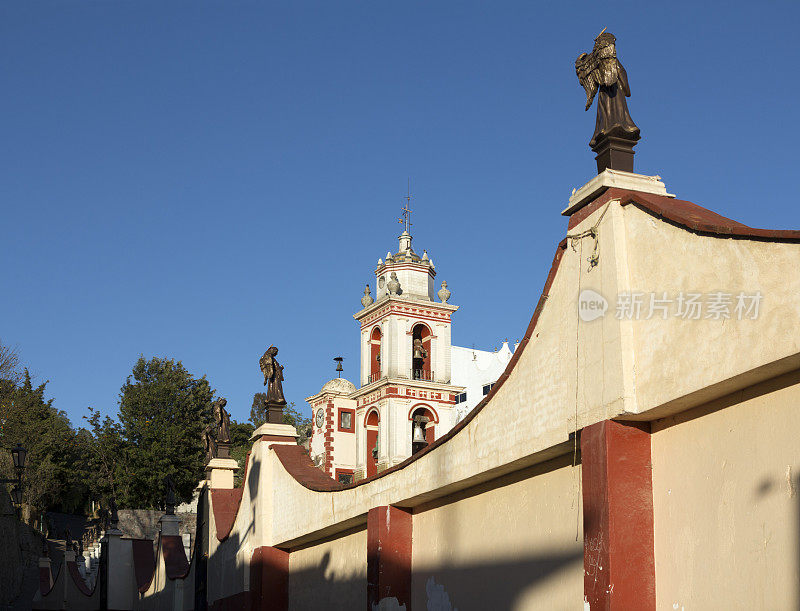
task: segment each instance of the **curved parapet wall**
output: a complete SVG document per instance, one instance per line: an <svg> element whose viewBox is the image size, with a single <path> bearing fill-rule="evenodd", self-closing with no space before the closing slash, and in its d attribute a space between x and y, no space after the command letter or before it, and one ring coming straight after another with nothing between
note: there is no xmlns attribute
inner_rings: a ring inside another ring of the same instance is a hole
<svg viewBox="0 0 800 611"><path fill-rule="evenodd" d="M323 569L326 565L323 544L344 554L367 524L367 516L378 507L396 507L415 514L432 511L442 503L462 503L497 486L510 486L524 478L539 478L519 490L524 499L550 495L562 500L552 508L532 502L530 519L546 524L546 513L554 511L564 519L547 527L555 538L534 543L554 550L548 567L569 567L564 583L575 584L574 550L565 544L568 523L581 535L580 431L615 419L649 421L685 410L800 366L800 274L800 232L752 229L687 202L611 188L572 217L567 238L560 243L527 332L507 368L487 397L446 435L401 464L353 485L340 485L315 468L298 445L255 442L248 464L248 473L240 493L212 494L211 530L216 536L209 557L215 568L209 602L227 600L249 588L246 567L257 550L318 550ZM649 472L648 425L595 429L591 439L602 449L605 438L633 444L641 458L637 477ZM675 312L679 297L697 293L710 305L713 296L728 295L731 300L726 317L705 311L696 319ZM734 310L738 295L761 296L756 316ZM451 527L453 511L422 521L432 534ZM584 560L589 570L600 570L590 553L599 542L593 530ZM593 464L592 476L609 485L611 476ZM477 505L468 510L476 517L491 509ZM639 310L629 312L625 303L640 298ZM652 499L649 530L643 540L652 541ZM439 596L435 580L428 595ZM424 592L426 586L414 585L414 592Z"/></svg>

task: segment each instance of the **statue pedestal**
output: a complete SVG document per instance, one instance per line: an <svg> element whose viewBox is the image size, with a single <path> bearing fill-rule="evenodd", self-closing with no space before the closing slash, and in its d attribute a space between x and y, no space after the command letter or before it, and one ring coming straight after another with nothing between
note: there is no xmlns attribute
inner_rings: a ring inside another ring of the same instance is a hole
<svg viewBox="0 0 800 611"><path fill-rule="evenodd" d="M238 464L236 460L229 458L221 458L217 457L211 459L207 464L205 470L209 488L214 489L234 489L234 473L238 468Z"/></svg>
<svg viewBox="0 0 800 611"><path fill-rule="evenodd" d="M609 169L633 173L634 163L634 152L633 147L637 144L638 140L633 140L625 138L610 136L601 136L595 145L591 148L596 154L597 170L598 174L602 173L604 170Z"/></svg>
<svg viewBox="0 0 800 611"><path fill-rule="evenodd" d="M653 194L666 197L674 198L675 195L667 192L666 187L660 176L648 176L608 169L593 178L583 186L574 190L566 207L561 214L565 216L570 216L610 188L614 188Z"/></svg>
<svg viewBox="0 0 800 611"><path fill-rule="evenodd" d="M280 403L273 403L269 402L266 404L267 412L267 423L272 424L283 424L283 410L287 404L286 402Z"/></svg>
<svg viewBox="0 0 800 611"><path fill-rule="evenodd" d="M296 445L297 441L298 435L294 426L286 424L276 424L267 422L256 429L250 439L266 441L270 444L279 444L277 443Z"/></svg>

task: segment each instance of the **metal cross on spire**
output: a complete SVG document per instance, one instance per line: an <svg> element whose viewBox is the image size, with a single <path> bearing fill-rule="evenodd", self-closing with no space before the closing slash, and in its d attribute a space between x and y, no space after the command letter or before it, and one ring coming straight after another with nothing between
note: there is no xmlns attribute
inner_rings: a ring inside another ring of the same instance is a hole
<svg viewBox="0 0 800 611"><path fill-rule="evenodd" d="M402 210L402 218L397 220L398 222L405 225L405 231L410 234L412 232L410 231L412 224L411 219L411 215L412 211L410 207L410 202L412 198L410 194L410 180L409 178L408 190L406 198L405 196L406 202Z"/></svg>

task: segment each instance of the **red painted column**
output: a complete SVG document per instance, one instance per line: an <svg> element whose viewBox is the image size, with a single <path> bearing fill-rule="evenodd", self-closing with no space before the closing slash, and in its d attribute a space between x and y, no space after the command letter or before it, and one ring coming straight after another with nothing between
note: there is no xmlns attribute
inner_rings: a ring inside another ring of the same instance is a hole
<svg viewBox="0 0 800 611"><path fill-rule="evenodd" d="M368 590L367 609L370 610L384 598L395 598L410 611L411 587L412 519L411 513L402 509L390 506L380 506L369 510L368 514L367 553L367 572Z"/></svg>
<svg viewBox="0 0 800 611"><path fill-rule="evenodd" d="M286 611L288 606L289 558L289 552L268 546L262 546L254 550L251 561L250 570L250 610L255 611L263 610L276 611Z"/></svg>
<svg viewBox="0 0 800 611"><path fill-rule="evenodd" d="M584 541L584 596L592 611L607 610L652 610L656 609L655 586L652 476L649 424L608 420L584 428L581 434Z"/></svg>

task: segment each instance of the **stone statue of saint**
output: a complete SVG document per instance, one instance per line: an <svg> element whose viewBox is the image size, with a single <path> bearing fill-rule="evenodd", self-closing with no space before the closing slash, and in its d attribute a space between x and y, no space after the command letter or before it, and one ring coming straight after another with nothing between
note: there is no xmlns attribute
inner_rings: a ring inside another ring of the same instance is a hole
<svg viewBox="0 0 800 611"><path fill-rule="evenodd" d="M212 405L217 430L216 439L217 443L230 443L230 414L224 409L227 404L227 399L221 398L215 401Z"/></svg>
<svg viewBox="0 0 800 611"><path fill-rule="evenodd" d="M260 368L264 375L264 385L267 386L266 401L267 405L285 405L286 401L283 393L282 382L284 379L283 372L283 368L277 361L278 348L272 346L264 353L259 362Z"/></svg>
<svg viewBox="0 0 800 611"><path fill-rule="evenodd" d="M589 145L594 151L603 139L614 138L635 142L640 139L640 131L630 116L625 98L631 95L626 71L617 58L616 51L616 39L614 35L604 31L595 39L594 47L591 53L582 53L575 62L576 72L580 83L586 91L586 111L591 107L595 94L598 94L598 106L595 130Z"/></svg>

